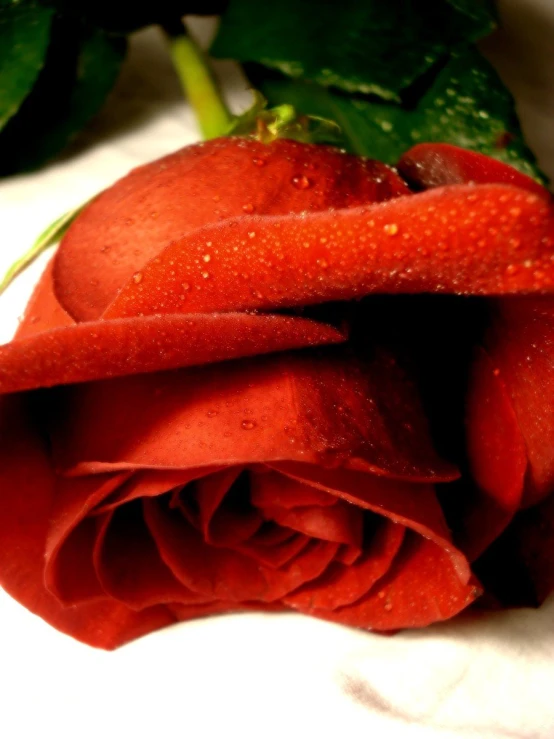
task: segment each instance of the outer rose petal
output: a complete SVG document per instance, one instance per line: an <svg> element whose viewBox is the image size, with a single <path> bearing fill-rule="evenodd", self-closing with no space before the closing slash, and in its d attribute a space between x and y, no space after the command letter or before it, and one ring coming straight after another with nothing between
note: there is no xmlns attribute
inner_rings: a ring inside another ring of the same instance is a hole
<svg viewBox="0 0 554 739"><path fill-rule="evenodd" d="M61 389L54 397L56 421L52 431L54 456L60 466L76 475L145 467L184 469L295 460L327 466L342 464L374 474L418 480L446 481L457 478L457 471L435 455L415 390L383 354L364 362L347 351L320 351L237 361L226 365L138 376Z"/></svg>
<svg viewBox="0 0 554 739"><path fill-rule="evenodd" d="M544 299L497 300L491 327L486 338L486 346L510 397L520 431L524 440L529 466L524 493L523 505L531 505L547 497L554 488L554 396L554 299Z"/></svg>
<svg viewBox="0 0 554 739"><path fill-rule="evenodd" d="M143 269L139 285L132 279L121 291L104 315L105 319L161 312L191 312L272 309L357 298L373 293L412 293L429 292L480 295L500 295L516 293L541 293L554 291L554 212L540 197L506 185L454 185L369 206L333 212L265 218L245 218L207 227L172 243ZM179 296L182 282L191 286L190 297L183 302Z"/></svg>
<svg viewBox="0 0 554 739"><path fill-rule="evenodd" d="M405 184L392 169L380 163L343 154L327 147L307 145L285 140L278 140L268 145L240 138L225 138L190 146L135 170L100 195L73 224L61 245L55 263L56 292L63 306L80 321L97 319L114 298L119 288L170 242L202 226L249 213L272 215L341 208L383 200L410 192Z"/></svg>
<svg viewBox="0 0 554 739"><path fill-rule="evenodd" d="M527 461L527 453L524 440L501 372L484 350L480 350L472 368L467 405L467 448L472 476L478 488L472 491L469 484L463 492L462 510L457 521L461 535L460 544L470 559L475 559L494 541L508 524L521 505Z"/></svg>
<svg viewBox="0 0 554 739"><path fill-rule="evenodd" d="M53 259L48 264L37 285L26 307L23 319L16 333L16 339L22 339L55 328L74 324L74 320L66 313L57 300L53 287Z"/></svg>
<svg viewBox="0 0 554 739"><path fill-rule="evenodd" d="M92 599L104 594L104 590L98 578L93 559L99 533L95 518L88 518L91 514L113 510L113 505L120 505L140 497L147 497L161 494L180 484L185 484L205 472L185 471L146 471L135 474L128 472L112 475L100 475L77 478L58 478L49 522L44 559L46 587L61 601L69 604Z"/></svg>
<svg viewBox="0 0 554 739"><path fill-rule="evenodd" d="M304 611L317 616L349 625L365 627L369 624L372 629L385 631L409 627L421 627L452 617L465 608L480 595L481 591L476 581L463 582L447 553L434 543L408 531L400 551L387 575L375 585L368 595L353 604L331 611L314 609Z"/></svg>
<svg viewBox="0 0 554 739"><path fill-rule="evenodd" d="M0 547L2 552L9 552L11 556L0 559L0 585L30 610L39 615L58 629L94 646L112 648L151 631L173 623L176 617L163 606L150 608L138 613L108 598L92 603L66 608L46 590L43 582L45 542L54 488L54 478L49 462L31 419L24 399L17 397L1 400L0 427L0 490L5 491L0 522Z"/></svg>
<svg viewBox="0 0 554 739"><path fill-rule="evenodd" d="M148 316L129 319L90 322L49 330L0 346L0 393L4 393L49 386L211 363L233 358L343 341L345 336L335 328L304 319L284 316L258 316L241 313L206 315L176 315Z"/></svg>
<svg viewBox="0 0 554 739"><path fill-rule="evenodd" d="M415 146L403 155L398 164L398 169L410 182L425 188L430 188L453 184L476 183L495 183L511 185L531 192L548 201L553 197L545 188L531 178L523 174L516 169L488 156L449 144L424 143Z"/></svg>

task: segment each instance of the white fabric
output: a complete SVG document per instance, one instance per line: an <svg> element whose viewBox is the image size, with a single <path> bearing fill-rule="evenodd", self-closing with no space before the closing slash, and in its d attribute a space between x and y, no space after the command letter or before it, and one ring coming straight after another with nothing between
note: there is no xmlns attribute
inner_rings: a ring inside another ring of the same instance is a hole
<svg viewBox="0 0 554 739"><path fill-rule="evenodd" d="M98 652L55 631L0 591L0 735L7 739L128 737L150 739L237 737L244 739L289 739L319 737L397 737L401 739L498 738L547 739L554 736L554 597L538 611L507 612L477 619L470 615L423 631L386 638L294 615L250 615L216 617L182 624L148 636L113 653ZM193 141L196 135L191 111L186 108L155 33L139 34L112 103L67 156L37 173L13 178L0 184L1 273L56 216L76 206L134 166ZM508 35L488 46L516 91L530 140L541 153L544 165L554 175L554 12L554 0L505 0L501 4L508 26ZM8 340L45 259L33 267L0 299L0 340ZM245 102L243 83L230 65L221 65L232 101Z"/></svg>

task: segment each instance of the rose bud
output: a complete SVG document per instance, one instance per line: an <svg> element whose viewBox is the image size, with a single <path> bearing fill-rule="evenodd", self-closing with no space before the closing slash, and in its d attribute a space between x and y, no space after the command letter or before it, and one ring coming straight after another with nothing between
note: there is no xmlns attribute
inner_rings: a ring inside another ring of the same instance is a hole
<svg viewBox="0 0 554 739"><path fill-rule="evenodd" d="M510 168L451 148L429 159L414 150L399 164L418 194L391 168L326 148L280 140L268 145L232 137L190 147L136 170L95 199L71 227L31 299L15 340L0 348L0 496L0 584L18 600L59 629L93 645L109 648L175 621L224 611L291 609L346 624L383 631L422 626L454 616L480 596L482 588L469 563L508 534L517 541L538 599L552 588L552 547L543 535L536 546L532 526L552 526L552 477L549 328L554 274L554 223L548 193ZM486 308L466 342L472 348L460 387L431 388L424 376L436 347L449 342L448 333L433 336L433 311L421 322L421 293L452 295L462 315L479 295ZM481 557L477 563L488 589L496 591L495 569ZM448 448L445 438L462 436L465 415L468 439ZM538 506L545 511L545 524L528 515ZM445 161L443 181L435 173L437 156ZM447 415L451 395L463 410ZM436 399L445 388L446 405Z"/></svg>

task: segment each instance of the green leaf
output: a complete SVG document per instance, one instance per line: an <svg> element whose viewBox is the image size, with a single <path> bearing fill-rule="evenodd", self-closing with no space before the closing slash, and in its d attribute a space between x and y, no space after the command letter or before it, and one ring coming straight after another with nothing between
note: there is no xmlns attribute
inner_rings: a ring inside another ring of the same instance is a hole
<svg viewBox="0 0 554 739"><path fill-rule="evenodd" d="M36 168L56 154L66 145L74 134L98 111L116 80L125 51L125 39L111 36L103 31L58 17L53 24L51 39L44 67L40 73L35 85L17 113L10 120L0 135L0 175Z"/></svg>
<svg viewBox="0 0 554 739"><path fill-rule="evenodd" d="M34 84L44 63L49 39L52 11L33 2L9 1L1 0L0 9L0 130L4 127L8 120L14 115Z"/></svg>
<svg viewBox="0 0 554 739"><path fill-rule="evenodd" d="M108 31L120 33L127 33L152 24L162 24L173 19L179 19L186 14L209 15L221 13L226 4L226 0L137 0L133 2L126 0L40 0L46 5L51 6L65 15L89 22Z"/></svg>
<svg viewBox="0 0 554 739"><path fill-rule="evenodd" d="M384 103L334 92L312 83L279 79L274 74L260 67L250 68L251 78L273 106L286 102L293 105L304 113L332 119L343 129L343 146L352 152L395 164L404 151L419 142L445 142L454 144L495 157L538 179L544 180L532 153L525 144L515 112L513 99L491 66L473 46L453 52L450 59L437 73L427 90L412 106Z"/></svg>
<svg viewBox="0 0 554 739"><path fill-rule="evenodd" d="M257 0L231 0L212 49L214 56L232 58L242 62L256 62L275 69L290 77L314 81L326 87L333 86L348 92L376 95L387 100L399 100L403 92L437 63L454 46L462 42L472 42L490 33L495 28L495 19L488 0L358 0L343 0L339 3L328 0L280 0L276 2L261 2Z"/></svg>

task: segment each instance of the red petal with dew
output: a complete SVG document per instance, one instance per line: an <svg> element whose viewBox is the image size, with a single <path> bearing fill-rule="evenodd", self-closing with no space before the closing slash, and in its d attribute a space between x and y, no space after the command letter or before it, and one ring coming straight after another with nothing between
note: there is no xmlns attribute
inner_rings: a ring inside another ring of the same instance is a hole
<svg viewBox="0 0 554 739"><path fill-rule="evenodd" d="M454 185L359 208L297 216L245 218L207 227L169 245L142 270L140 285L132 280L122 289L103 317L111 319L153 313L225 311L281 308L357 298L373 293L446 293L476 295L498 295L554 292L554 211L537 195L506 185L486 185ZM180 300L182 282L192 286L189 300Z"/></svg>
<svg viewBox="0 0 554 739"><path fill-rule="evenodd" d="M294 460L329 466L343 464L375 474L418 480L446 481L457 478L457 471L435 454L415 390L385 354L363 361L346 350L321 350L238 361L224 365L137 376L59 389L53 397L55 419L51 422L55 463L72 474L86 474L127 469L150 468L184 469Z"/></svg>
<svg viewBox="0 0 554 739"><path fill-rule="evenodd" d="M148 316L129 319L91 322L53 329L0 346L0 393L128 375L216 362L233 358L344 341L344 335L332 327L303 319L283 316L258 316L241 313L231 313L223 315L178 315Z"/></svg>
<svg viewBox="0 0 554 739"><path fill-rule="evenodd" d="M409 192L407 186L392 169L378 162L354 157L326 147L301 144L288 140L278 140L269 144L238 138L224 138L190 146L136 169L96 198L71 226L58 251L54 269L56 293L65 309L79 320L98 319L124 284L170 242L204 225L247 214L274 215L309 212L349 207L370 202L377 202Z"/></svg>

